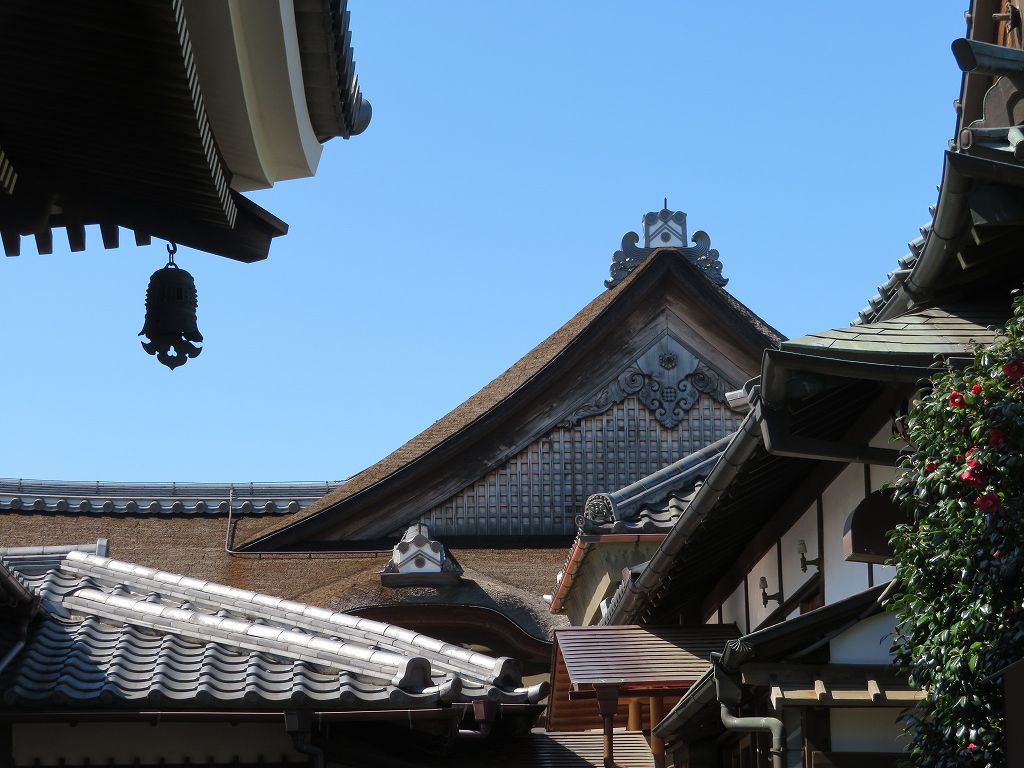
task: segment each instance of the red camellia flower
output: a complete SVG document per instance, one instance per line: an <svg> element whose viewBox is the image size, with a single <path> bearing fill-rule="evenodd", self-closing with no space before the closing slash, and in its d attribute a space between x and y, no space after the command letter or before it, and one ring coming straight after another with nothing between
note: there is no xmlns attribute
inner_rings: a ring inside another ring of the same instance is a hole
<svg viewBox="0 0 1024 768"><path fill-rule="evenodd" d="M1019 359L1015 359L1003 366L1003 371L1005 375L1012 379L1019 379L1024 376L1024 361Z"/></svg>
<svg viewBox="0 0 1024 768"><path fill-rule="evenodd" d="M995 428L991 430L989 438L989 447L996 448L1002 445L1005 440L1005 433L1000 429Z"/></svg>
<svg viewBox="0 0 1024 768"><path fill-rule="evenodd" d="M973 471L969 469L963 471L959 477L969 485L974 488L979 490L984 488L987 484L987 477L982 473Z"/></svg>
<svg viewBox="0 0 1024 768"><path fill-rule="evenodd" d="M986 513L993 513L998 511L1000 507L1000 502L998 496L995 492L990 492L976 497L976 504L979 510Z"/></svg>
<svg viewBox="0 0 1024 768"><path fill-rule="evenodd" d="M976 383L974 384L973 384L971 388L971 392L976 395L981 393L982 389L981 385Z"/></svg>
<svg viewBox="0 0 1024 768"><path fill-rule="evenodd" d="M978 748L976 744L972 742L967 745L967 749L971 751L975 751Z"/></svg>
<svg viewBox="0 0 1024 768"><path fill-rule="evenodd" d="M948 397L948 404L952 407L957 408L961 408L965 406L965 401L963 393L953 390Z"/></svg>
<svg viewBox="0 0 1024 768"><path fill-rule="evenodd" d="M928 461L924 468L925 472L933 472L938 469L938 463L934 461Z"/></svg>
<svg viewBox="0 0 1024 768"><path fill-rule="evenodd" d="M967 462L967 466L972 469L976 469L981 466L981 462L975 459L969 459Z"/></svg>
<svg viewBox="0 0 1024 768"><path fill-rule="evenodd" d="M992 554L992 558L995 559L1000 559L1001 557L1001 551L999 550L994 550Z"/></svg>

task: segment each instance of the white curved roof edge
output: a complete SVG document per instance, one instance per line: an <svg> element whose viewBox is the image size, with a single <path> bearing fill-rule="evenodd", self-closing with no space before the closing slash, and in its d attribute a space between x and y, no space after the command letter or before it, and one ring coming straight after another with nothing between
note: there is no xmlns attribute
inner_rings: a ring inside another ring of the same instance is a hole
<svg viewBox="0 0 1024 768"><path fill-rule="evenodd" d="M240 192L268 188L279 180L312 177L316 171L323 148L315 135L306 104L293 0L211 2L207 0L185 0L185 8L206 108L220 152L232 176L231 187Z"/></svg>

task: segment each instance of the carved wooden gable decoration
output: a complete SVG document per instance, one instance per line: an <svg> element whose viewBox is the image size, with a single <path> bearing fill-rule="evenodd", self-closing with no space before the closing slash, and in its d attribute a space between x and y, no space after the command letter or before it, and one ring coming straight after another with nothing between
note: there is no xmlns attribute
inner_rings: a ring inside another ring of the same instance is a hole
<svg viewBox="0 0 1024 768"><path fill-rule="evenodd" d="M720 403L725 403L725 391L739 387L740 382L728 383L722 376L700 360L672 335L667 334L611 382L595 394L586 405L576 409L566 423L572 425L584 417L605 412L628 395L635 394L662 426L672 428L678 425L703 394Z"/></svg>
<svg viewBox="0 0 1024 768"><path fill-rule="evenodd" d="M591 494L628 485L733 432L743 416L729 409L725 396L758 372L764 347L777 345L783 337L722 289L719 281L681 247L654 248L614 287L602 293L569 322L485 388L395 452L358 475L284 526L259 533L245 546L252 550L331 541L393 537L415 522L426 524L437 538L575 536L577 518Z"/></svg>
<svg viewBox="0 0 1024 768"><path fill-rule="evenodd" d="M743 381L724 377L697 357L672 334L665 332L639 356L623 356L618 374L570 407L554 429L532 441L527 447L468 486L432 508L419 519L439 536L491 536L574 535L588 495L600 490L623 487L737 430L742 417L726 405L725 391L739 388Z"/></svg>

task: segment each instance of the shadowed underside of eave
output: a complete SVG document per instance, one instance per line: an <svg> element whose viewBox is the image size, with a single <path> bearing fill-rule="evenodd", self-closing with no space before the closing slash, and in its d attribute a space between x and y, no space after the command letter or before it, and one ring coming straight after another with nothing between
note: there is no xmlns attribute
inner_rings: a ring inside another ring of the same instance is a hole
<svg viewBox="0 0 1024 768"><path fill-rule="evenodd" d="M0 66L5 74L0 89L4 102L18 106L0 113L0 150L17 179L0 192L0 230L7 255L19 255L22 236L34 237L39 253L52 253L52 227L65 227L72 251L85 250L86 224L99 224L104 247L118 247L120 226L134 230L138 244L146 244L154 236L243 261L266 259L271 239L287 232L287 225L230 189L231 176L221 157L207 117L181 0L149 0L132 3L130 12L113 0L74 4L17 0L0 8Z"/></svg>

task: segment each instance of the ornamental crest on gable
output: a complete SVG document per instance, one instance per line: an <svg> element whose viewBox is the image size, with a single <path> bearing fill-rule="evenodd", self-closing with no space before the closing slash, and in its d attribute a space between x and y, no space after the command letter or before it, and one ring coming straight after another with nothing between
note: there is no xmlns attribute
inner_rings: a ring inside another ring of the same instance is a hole
<svg viewBox="0 0 1024 768"><path fill-rule="evenodd" d="M629 395L634 393L660 424L672 429L683 420L702 394L706 394L719 402L724 402L727 384L718 373L711 369L671 336L666 335L584 405L576 409L563 424L569 427L583 418L605 412Z"/></svg>

